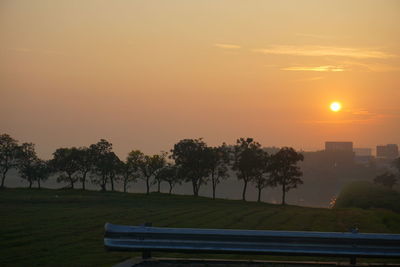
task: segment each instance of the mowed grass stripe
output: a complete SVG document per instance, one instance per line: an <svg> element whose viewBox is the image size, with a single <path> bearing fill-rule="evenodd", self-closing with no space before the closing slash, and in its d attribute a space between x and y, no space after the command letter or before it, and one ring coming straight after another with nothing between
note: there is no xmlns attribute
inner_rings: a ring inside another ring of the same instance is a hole
<svg viewBox="0 0 400 267"><path fill-rule="evenodd" d="M144 222L151 222L156 226L183 227L257 229L276 230L288 230L347 231L353 224L358 223L361 232L379 232L400 233L400 214L384 210L339 209L336 210L285 206L251 202L223 200L212 200L207 198L161 194L128 194L113 192L99 192L75 190L42 190L8 189L0 191L0 209L3 215L0 221L0 266L110 266L138 253L105 252L103 245L104 222L131 225L138 225ZM253 256L237 255L207 255L211 257L242 258L253 258ZM260 259L273 259L267 256L256 256ZM159 254L165 256L172 256L175 254ZM190 257L194 255L184 255Z"/></svg>

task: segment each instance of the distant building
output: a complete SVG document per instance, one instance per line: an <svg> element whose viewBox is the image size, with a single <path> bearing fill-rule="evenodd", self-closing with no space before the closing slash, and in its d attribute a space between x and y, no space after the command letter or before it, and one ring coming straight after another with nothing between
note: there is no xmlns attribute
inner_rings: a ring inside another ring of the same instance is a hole
<svg viewBox="0 0 400 267"><path fill-rule="evenodd" d="M336 142L328 141L326 142L325 143L325 151L333 152L340 151L345 151L353 153L353 142Z"/></svg>
<svg viewBox="0 0 400 267"><path fill-rule="evenodd" d="M354 164L354 159L353 142L338 142L328 141L326 142L325 143L325 152L324 150L326 160L327 160L331 163L333 167L345 166Z"/></svg>
<svg viewBox="0 0 400 267"><path fill-rule="evenodd" d="M397 144L388 144L386 145L378 145L376 148L376 154L377 158L390 159L394 159L398 157L399 157L399 152Z"/></svg>
<svg viewBox="0 0 400 267"><path fill-rule="evenodd" d="M371 164L371 163L374 159L374 157L372 155L372 149L370 148L354 148L355 157L355 161L356 163L366 165Z"/></svg>
<svg viewBox="0 0 400 267"><path fill-rule="evenodd" d="M372 149L370 148L354 148L355 157L356 156L372 156Z"/></svg>

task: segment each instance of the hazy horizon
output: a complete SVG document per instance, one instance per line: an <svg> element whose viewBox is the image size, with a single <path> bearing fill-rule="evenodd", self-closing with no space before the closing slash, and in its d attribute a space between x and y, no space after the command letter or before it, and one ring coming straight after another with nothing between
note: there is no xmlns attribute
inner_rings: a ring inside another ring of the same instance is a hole
<svg viewBox="0 0 400 267"><path fill-rule="evenodd" d="M34 142L40 157L49 158L57 147L88 146L103 137L112 142L118 155L124 158L131 149L139 149L149 154L170 150L175 143L184 138L203 138L210 146L226 142L233 145L238 137L252 137L264 146L289 146L307 151L323 149L325 141L354 141L354 147L367 147L375 149L376 145L391 143L400 144L400 52L399 1L356 0L348 1L241 1L237 0L199 1L52 1L48 0L28 1L4 1L0 2L0 133L7 133L21 142ZM333 101L340 101L343 107L340 112L331 112L328 105Z"/></svg>

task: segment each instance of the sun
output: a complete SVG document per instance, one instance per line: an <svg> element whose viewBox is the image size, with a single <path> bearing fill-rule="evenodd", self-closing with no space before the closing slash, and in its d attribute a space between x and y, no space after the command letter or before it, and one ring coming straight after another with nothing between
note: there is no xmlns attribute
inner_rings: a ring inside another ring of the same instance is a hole
<svg viewBox="0 0 400 267"><path fill-rule="evenodd" d="M340 102L333 102L330 104L330 108L333 112L337 112L341 110L342 106Z"/></svg>

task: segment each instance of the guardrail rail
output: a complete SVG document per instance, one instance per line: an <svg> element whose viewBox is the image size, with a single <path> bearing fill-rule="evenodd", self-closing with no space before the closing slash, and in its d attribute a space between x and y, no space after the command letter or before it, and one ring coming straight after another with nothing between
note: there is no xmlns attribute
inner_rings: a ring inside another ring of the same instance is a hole
<svg viewBox="0 0 400 267"><path fill-rule="evenodd" d="M350 257L350 264L356 264L356 257L393 258L400 258L400 235L396 234L345 233L329 232L272 231L262 230L241 230L176 228L154 227L148 225L138 226L125 226L106 223L104 242L106 249L114 251L143 251L143 258L151 258L151 251L195 253L252 254L275 255L333 256L338 257Z"/></svg>

